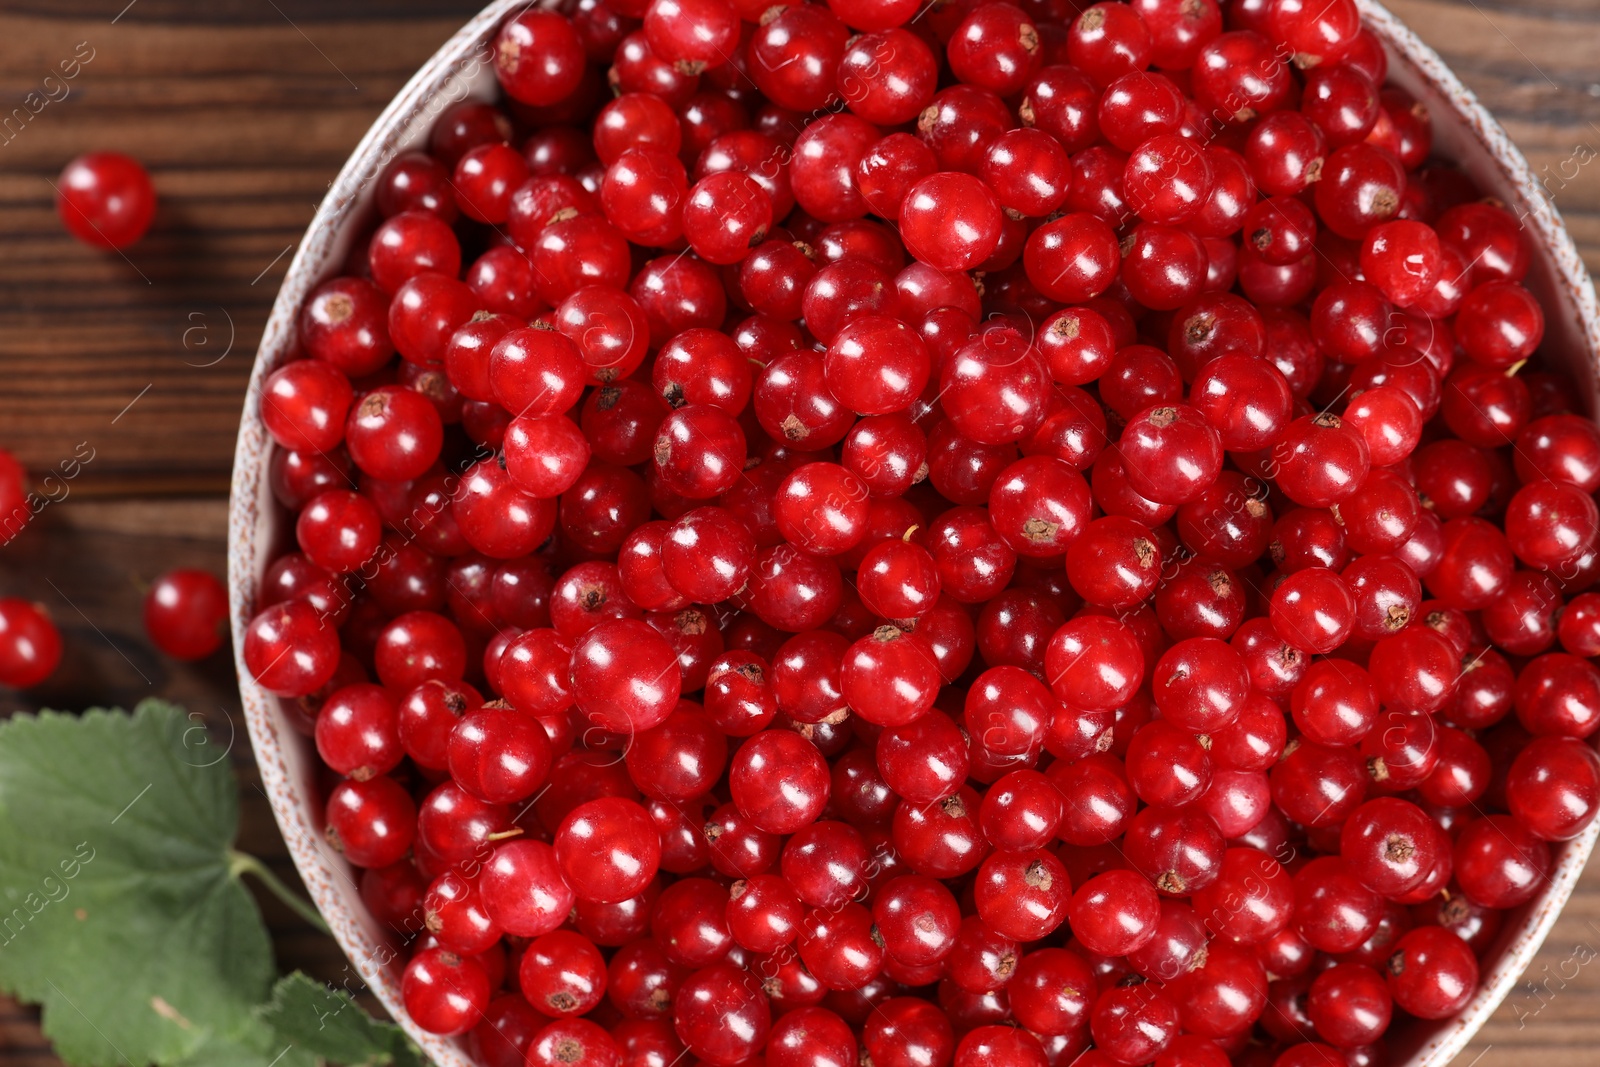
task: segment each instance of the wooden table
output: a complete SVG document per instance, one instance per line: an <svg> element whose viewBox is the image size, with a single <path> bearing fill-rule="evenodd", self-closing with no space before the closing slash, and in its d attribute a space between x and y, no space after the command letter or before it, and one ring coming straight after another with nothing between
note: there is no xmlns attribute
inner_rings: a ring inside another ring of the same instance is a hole
<svg viewBox="0 0 1600 1067"><path fill-rule="evenodd" d="M95 455L23 537L0 553L0 592L44 601L62 624L68 652L53 681L29 694L5 693L5 707L127 704L157 693L204 712L222 737L236 730L235 762L244 785L243 847L294 877L248 756L230 661L221 655L193 668L157 656L140 631L138 607L147 582L176 564L224 570L225 497L242 392L266 314L293 247L342 161L386 101L477 5L468 0L5 0L0 3L0 95L7 110L41 88L57 97L25 121L0 125L0 441L42 478L87 445ZM1397 0L1392 5L1486 101L1547 181L1591 265L1600 264L1600 167L1572 163L1596 158L1600 138L1600 72L1594 64L1600 0ZM1592 1063L1600 1043L1600 967L1588 966L1600 944L1600 867L1593 866L1527 978L1460 1061L1463 1065L1560 1067ZM92 253L68 238L54 217L50 183L67 159L90 148L127 150L150 166L162 198L154 232L125 256ZM333 975L341 962L337 949L270 899L263 900L283 965ZM29 1009L0 1001L0 1066L56 1065ZM84 63L66 91L43 79L74 54Z"/></svg>

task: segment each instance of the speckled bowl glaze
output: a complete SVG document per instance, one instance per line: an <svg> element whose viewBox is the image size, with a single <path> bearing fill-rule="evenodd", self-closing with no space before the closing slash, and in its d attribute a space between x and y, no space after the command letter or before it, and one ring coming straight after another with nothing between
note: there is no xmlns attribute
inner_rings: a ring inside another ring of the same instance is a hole
<svg viewBox="0 0 1600 1067"><path fill-rule="evenodd" d="M235 650L242 648L243 629L255 612L257 585L268 563L293 539L287 516L271 495L268 473L272 444L258 414L261 387L268 374L298 356L295 325L298 308L315 285L337 273L372 206L375 179L394 156L423 143L433 120L446 106L466 98L492 100L498 91L488 56L494 30L507 14L527 6L527 0L495 0L445 44L396 96L360 142L325 197L292 262L267 322L248 389L236 451L230 508L230 598ZM1579 382L1589 414L1595 414L1600 318L1589 278L1556 210L1509 137L1433 51L1380 5L1362 0L1363 14L1389 50L1391 79L1425 103L1432 114L1436 155L1457 160L1480 186L1524 219L1537 252L1527 283L1542 301L1548 318L1544 348ZM445 1067L474 1067L463 1043L426 1034L409 1021L400 1003L400 950L368 913L361 899L355 872L323 839L322 797L317 787L315 746L294 728L285 706L254 683L239 660L242 705L266 792L300 874L346 955L353 971L435 1062ZM1391 1036L1388 1046L1395 1067L1441 1067L1450 1062L1497 1007L1529 964L1571 892L1600 832L1599 822L1578 839L1559 846L1549 883L1535 900L1517 911L1486 958L1480 991L1455 1019L1410 1027Z"/></svg>

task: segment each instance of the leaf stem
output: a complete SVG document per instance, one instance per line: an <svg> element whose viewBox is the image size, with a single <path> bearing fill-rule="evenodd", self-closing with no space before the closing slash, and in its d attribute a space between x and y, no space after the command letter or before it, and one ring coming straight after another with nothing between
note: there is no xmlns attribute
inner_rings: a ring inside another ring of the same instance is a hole
<svg viewBox="0 0 1600 1067"><path fill-rule="evenodd" d="M326 934L332 934L326 921L313 904L290 888L275 875L257 858L246 853L230 849L228 854L230 874L236 878L247 872L254 875L271 893L312 926Z"/></svg>

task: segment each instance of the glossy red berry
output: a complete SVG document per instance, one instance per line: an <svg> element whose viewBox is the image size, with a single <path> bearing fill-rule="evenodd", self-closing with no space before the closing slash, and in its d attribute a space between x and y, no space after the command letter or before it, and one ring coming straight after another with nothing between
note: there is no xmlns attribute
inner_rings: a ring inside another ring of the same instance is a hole
<svg viewBox="0 0 1600 1067"><path fill-rule="evenodd" d="M525 11L505 23L499 31L494 48L495 72L502 86L511 97L524 104L539 106L555 104L578 88L586 61L581 40L570 22L554 12Z"/></svg>
<svg viewBox="0 0 1600 1067"><path fill-rule="evenodd" d="M103 248L120 249L136 242L149 228L156 212L156 195L149 175L138 161L124 154L113 152L95 152L78 157L69 163L56 181L56 209L62 223L75 238L89 245Z"/></svg>
<svg viewBox="0 0 1600 1067"><path fill-rule="evenodd" d="M166 654L182 660L197 660L207 657L218 648L224 639L228 615L227 595L221 583L210 572L192 569L178 569L165 574L153 584L145 599L143 613L144 627L154 643Z"/></svg>
<svg viewBox="0 0 1600 1067"><path fill-rule="evenodd" d="M759 986L748 981L746 973L734 964L723 962L703 968L684 981L674 998L673 1023L677 1034L689 1051L716 1067L731 1067L753 1055L766 1044L772 1023L767 999Z"/></svg>
<svg viewBox="0 0 1600 1067"><path fill-rule="evenodd" d="M637 802L619 797L605 797L577 806L564 818L553 837L556 858L566 882L584 899L613 904L637 895L655 876L661 853L658 831L643 808Z"/></svg>
<svg viewBox="0 0 1600 1067"><path fill-rule="evenodd" d="M475 958L458 956L441 948L424 949L413 957L405 968L401 990L407 1013L418 1026L431 1033L446 1035L463 1033L477 1024L488 1004L491 992L487 975Z"/></svg>

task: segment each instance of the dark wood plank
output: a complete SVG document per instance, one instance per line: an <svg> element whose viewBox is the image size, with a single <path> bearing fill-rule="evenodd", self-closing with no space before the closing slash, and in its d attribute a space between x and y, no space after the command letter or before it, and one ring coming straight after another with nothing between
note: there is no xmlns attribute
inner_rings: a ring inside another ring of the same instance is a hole
<svg viewBox="0 0 1600 1067"><path fill-rule="evenodd" d="M242 391L261 329L293 247L348 152L387 100L477 5L437 2L396 10L433 17L376 19L379 3L285 7L293 22L263 2L212 6L140 0L113 26L120 3L74 4L65 18L55 5L10 7L0 17L0 36L7 44L0 99L10 109L74 54L87 57L62 98L0 133L0 376L0 419L7 441L31 467L48 470L86 439L98 450L82 484L124 489L130 476L149 490L225 492ZM52 182L67 159L91 147L128 151L150 167L162 200L157 222L147 238L124 256L85 249L67 238L54 216Z"/></svg>
<svg viewBox="0 0 1600 1067"><path fill-rule="evenodd" d="M130 707L153 695L182 704L208 728L210 742L225 750L240 783L241 829L238 848L264 860L289 886L300 886L259 781L241 710L231 654L227 647L196 664L178 663L159 654L142 633L142 599L155 577L176 566L200 567L221 575L226 571L226 500L216 497L147 501L101 501L71 496L44 509L26 531L7 547L3 574L5 595L23 596L45 605L62 631L64 646L62 665L48 683L23 695L6 689L0 707L7 713L44 707L78 709L93 705ZM336 945L267 893L257 893L282 968L300 968L329 980L343 979L345 962ZM39 1032L36 1011L0 998L0 1065L7 1067L55 1067L58 1063Z"/></svg>
<svg viewBox="0 0 1600 1067"><path fill-rule="evenodd" d="M0 410L10 444L34 467L53 467L83 439L95 442L99 458L83 476L84 486L174 491L224 488L243 381L278 278L320 195L362 130L413 69L475 5L417 0L376 21L381 4L367 3L268 5L242 0L207 6L203 17L179 0L140 0L113 26L114 2L0 6L9 62L0 74L0 99L18 103L85 40L93 51L64 99L48 104L0 148L0 373L7 383ZM1600 15L1581 0L1548 0L1539 6L1476 5L1469 0L1404 0L1396 6L1492 105L1537 168L1556 173L1578 145L1600 144L1600 100L1582 28ZM147 161L162 193L162 214L152 234L124 258L80 248L63 233L54 218L49 181L68 158L89 146L125 149ZM1555 195L1591 260L1600 262L1600 182L1583 173Z"/></svg>

